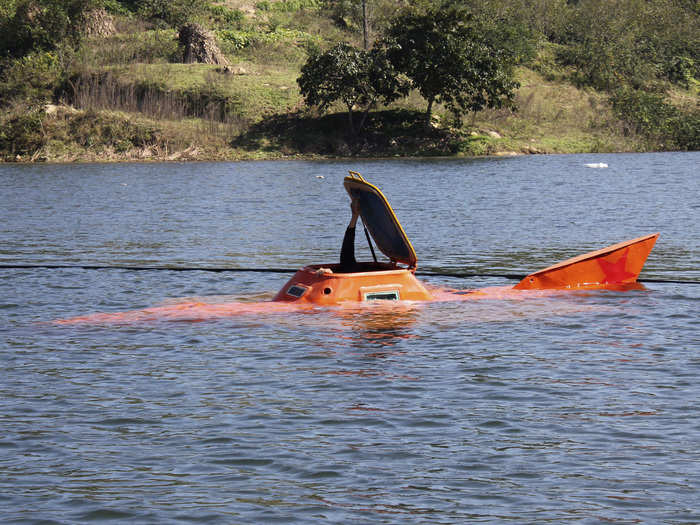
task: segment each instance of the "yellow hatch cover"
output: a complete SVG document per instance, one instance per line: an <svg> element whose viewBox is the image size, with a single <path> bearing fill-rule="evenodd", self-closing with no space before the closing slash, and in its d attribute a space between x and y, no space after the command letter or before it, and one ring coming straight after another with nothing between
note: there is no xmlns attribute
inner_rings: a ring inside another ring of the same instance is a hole
<svg viewBox="0 0 700 525"><path fill-rule="evenodd" d="M417 256L410 242L389 203L381 191L375 186L366 181L358 172L349 171L350 175L344 179L344 187L352 199L356 199L359 203L360 216L377 246L390 260L405 264L412 268L417 266Z"/></svg>

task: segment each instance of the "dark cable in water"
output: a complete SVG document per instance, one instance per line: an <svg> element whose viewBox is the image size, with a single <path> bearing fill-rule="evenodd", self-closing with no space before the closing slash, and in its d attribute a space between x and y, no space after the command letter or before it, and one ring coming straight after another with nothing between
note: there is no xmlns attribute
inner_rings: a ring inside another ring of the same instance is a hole
<svg viewBox="0 0 700 525"><path fill-rule="evenodd" d="M244 268L188 267L148 266L122 266L100 265L79 265L29 264L0 264L0 269L69 269L104 270L151 271L197 271L222 273L227 272L244 273L248 272L261 273L294 273L300 268ZM416 274L420 276L433 276L467 278L502 278L514 280L522 280L526 275L518 274L507 274L444 272L421 271ZM643 283L681 284L700 284L700 281L690 280L675 280L644 278L637 281Z"/></svg>
<svg viewBox="0 0 700 525"><path fill-rule="evenodd" d="M292 273L297 271L297 269L281 268L227 268L205 267L179 267L157 266L123 266L101 265L64 265L42 264L1 264L0 269L74 269L97 270L117 270L140 271L193 271L216 272L248 272L271 273Z"/></svg>

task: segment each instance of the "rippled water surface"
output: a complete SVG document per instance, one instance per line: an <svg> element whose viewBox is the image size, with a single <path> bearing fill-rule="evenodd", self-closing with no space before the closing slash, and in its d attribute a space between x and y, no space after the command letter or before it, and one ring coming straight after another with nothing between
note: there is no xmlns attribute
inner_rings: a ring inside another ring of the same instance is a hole
<svg viewBox="0 0 700 525"><path fill-rule="evenodd" d="M51 320L100 312L117 312L195 299L204 302L267 300L290 276L273 273L0 268L0 514L4 523L576 523L700 523L700 285L650 282L643 291L602 291L450 303L377 305L134 324L61 326ZM588 250L657 231L662 233L641 278L700 281L699 153L679 154L538 156L511 159L392 161L0 166L0 264L281 268L335 261L350 212L341 181L347 169L357 169L386 193L412 242L424 272L527 273ZM496 277L465 278L429 276L427 283L465 288L515 283ZM607 162L608 169L586 168L585 163ZM369 256L358 237L358 257Z"/></svg>

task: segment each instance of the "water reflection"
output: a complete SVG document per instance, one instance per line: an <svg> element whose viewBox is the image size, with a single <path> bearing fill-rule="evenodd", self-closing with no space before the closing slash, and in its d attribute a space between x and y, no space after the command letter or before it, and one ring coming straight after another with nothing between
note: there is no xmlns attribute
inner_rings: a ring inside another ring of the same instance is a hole
<svg viewBox="0 0 700 525"><path fill-rule="evenodd" d="M412 331L413 327L419 320L423 305L408 302L384 303L377 302L373 304L339 308L336 313L344 337L354 348L381 347L388 347L395 346L399 341L411 339L417 337ZM387 352L373 352L372 357L386 357Z"/></svg>

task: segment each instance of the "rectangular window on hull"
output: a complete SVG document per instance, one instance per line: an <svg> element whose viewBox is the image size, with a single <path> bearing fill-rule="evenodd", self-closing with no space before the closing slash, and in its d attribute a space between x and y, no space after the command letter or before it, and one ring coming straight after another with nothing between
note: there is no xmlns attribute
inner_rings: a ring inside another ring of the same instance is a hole
<svg viewBox="0 0 700 525"><path fill-rule="evenodd" d="M299 298L306 292L308 288L296 285L292 285L287 289L286 293L291 296L298 298Z"/></svg>
<svg viewBox="0 0 700 525"><path fill-rule="evenodd" d="M388 290L390 291L372 292L368 292L364 293L364 301L383 300L391 300L395 301L400 299L398 290Z"/></svg>

